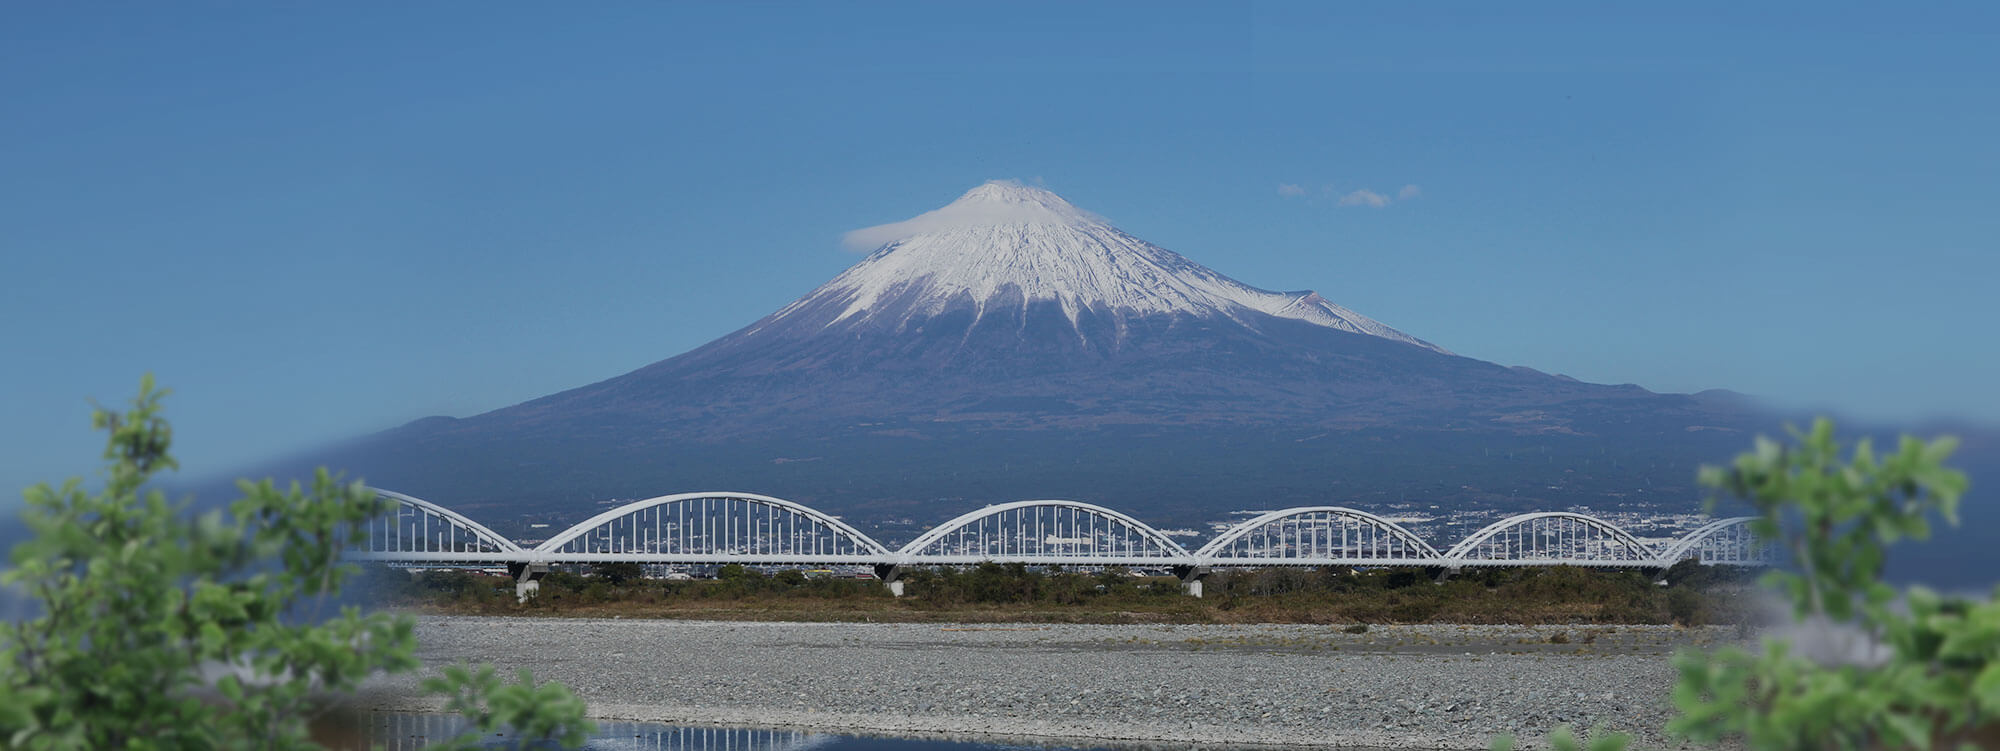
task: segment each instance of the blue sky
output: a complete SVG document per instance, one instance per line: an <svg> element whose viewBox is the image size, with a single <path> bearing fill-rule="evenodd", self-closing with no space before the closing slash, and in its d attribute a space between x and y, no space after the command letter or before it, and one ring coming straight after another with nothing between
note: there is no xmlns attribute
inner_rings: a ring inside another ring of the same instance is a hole
<svg viewBox="0 0 2000 751"><path fill-rule="evenodd" d="M2000 350L1993 342L2000 163L1997 14L1981 6L1772 6L1432 5L1422 9L1224 4L691 4L129 5L114 10L45 2L0 8L0 374L0 484L11 487L88 471L100 445L86 422L91 399L117 404L149 370L170 387L183 465L199 476L434 414L469 415L615 375L689 349L769 313L859 259L839 246L842 233L931 210L992 177L1040 183L1132 232L1258 287L1319 290L1330 299L1465 355L1667 392L1727 387L1793 405L1893 421L1945 417L2000 421Z"/></svg>

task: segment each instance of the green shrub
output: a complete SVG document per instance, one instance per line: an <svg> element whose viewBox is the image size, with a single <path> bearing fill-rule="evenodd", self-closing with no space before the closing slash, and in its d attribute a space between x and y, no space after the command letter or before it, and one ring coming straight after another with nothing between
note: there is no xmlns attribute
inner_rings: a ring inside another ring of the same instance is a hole
<svg viewBox="0 0 2000 751"><path fill-rule="evenodd" d="M608 562L594 565L592 569L593 575L614 586L621 586L642 579L644 575L643 567L637 562Z"/></svg>
<svg viewBox="0 0 2000 751"><path fill-rule="evenodd" d="M346 607L331 617L321 611L359 568L338 560L366 522L388 509L387 503L358 483L344 484L322 469L308 491L245 481L229 515L211 512L194 517L147 484L157 473L178 467L170 455L171 428L158 414L161 396L147 376L129 412L96 411L92 422L108 433L104 487L93 496L78 479L28 489L23 517L33 536L12 550L13 567L0 578L40 602L40 617L0 625L0 735L9 748L315 749L305 725L322 693L349 693L374 671L407 672L417 668L413 620ZM455 706L471 710L483 727L505 725L575 746L588 730L581 703L560 686L505 685L487 678L436 685L455 690ZM439 747L471 748L477 737L470 734ZM536 702L511 701L527 690ZM439 577L444 586L457 587L459 579ZM222 667L211 683L203 671Z"/></svg>
<svg viewBox="0 0 2000 751"><path fill-rule="evenodd" d="M1667 596L1666 607L1671 618L1678 624L1690 626L1703 625L1705 621L1701 598L1693 591L1685 588L1676 587L1669 590Z"/></svg>
<svg viewBox="0 0 2000 751"><path fill-rule="evenodd" d="M1753 749L1978 748L2000 740L2000 601L1944 598L1918 586L1905 593L1906 612L1892 606L1900 593L1879 579L1888 546L1902 538L1926 538L1932 512L1955 524L1957 504L1967 484L1963 474L1944 466L1956 443L1948 438L1927 442L1904 436L1894 452L1878 455L1864 438L1846 458L1829 421L1819 420L1808 433L1794 432L1795 446L1759 438L1754 449L1726 467L1704 467L1700 482L1720 494L1749 502L1760 513L1753 532L1781 546L1798 569L1768 571L1761 579L1791 601L1795 618L1848 628L1889 648L1885 661L1810 659L1782 640L1769 640L1760 653L1732 647L1709 654L1684 654L1677 660L1681 679L1673 697L1682 714L1669 729L1700 742L1736 739Z"/></svg>
<svg viewBox="0 0 2000 751"><path fill-rule="evenodd" d="M785 589L795 588L804 585L807 580L803 572L793 569L785 569L777 572L771 577L772 584Z"/></svg>
<svg viewBox="0 0 2000 751"><path fill-rule="evenodd" d="M1403 568L1397 568L1389 571L1385 579L1385 586L1390 589L1406 589L1424 583L1430 583L1420 570Z"/></svg>

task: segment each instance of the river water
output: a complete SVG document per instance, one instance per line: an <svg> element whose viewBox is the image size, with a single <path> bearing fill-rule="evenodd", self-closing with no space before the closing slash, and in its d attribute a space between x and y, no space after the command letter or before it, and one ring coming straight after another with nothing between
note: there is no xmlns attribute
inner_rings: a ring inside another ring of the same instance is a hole
<svg viewBox="0 0 2000 751"><path fill-rule="evenodd" d="M675 726L652 723L622 722L597 720L596 731L584 747L592 751L1073 751L1185 751L1216 746L1176 745L981 739L848 735L806 730ZM432 742L456 736L467 725L464 719L455 715L419 713L375 712L370 715L372 746L390 751L415 751ZM488 739L487 748L516 748L514 736L498 733Z"/></svg>

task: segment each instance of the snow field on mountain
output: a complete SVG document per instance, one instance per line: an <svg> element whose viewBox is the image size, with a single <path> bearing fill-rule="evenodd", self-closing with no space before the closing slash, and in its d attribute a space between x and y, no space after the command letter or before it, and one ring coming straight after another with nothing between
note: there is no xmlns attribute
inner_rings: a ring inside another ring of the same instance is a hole
<svg viewBox="0 0 2000 751"><path fill-rule="evenodd" d="M1075 328L1084 309L1105 311L1117 316L1182 316L1227 319L1254 329L1264 316L1298 320L1338 330L1369 335L1450 353L1309 292L1274 292L1248 286L1175 253L1132 236L1044 189L996 180L972 189L953 203L906 221L858 230L848 235L849 245L880 242L881 247L855 266L772 316L771 324L804 315L815 320L794 321L825 328L844 323L901 325L913 319L935 317L971 301L975 323L992 305L1055 301Z"/></svg>

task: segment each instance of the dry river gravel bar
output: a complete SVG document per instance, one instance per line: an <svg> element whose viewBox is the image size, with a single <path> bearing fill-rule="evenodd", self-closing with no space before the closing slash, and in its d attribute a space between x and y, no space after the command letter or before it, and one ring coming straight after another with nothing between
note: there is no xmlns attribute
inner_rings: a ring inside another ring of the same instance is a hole
<svg viewBox="0 0 2000 751"><path fill-rule="evenodd" d="M458 661L491 662L510 675L520 667L571 686L599 718L689 724L1150 741L1191 746L1226 744L1332 747L1484 749L1494 733L1516 733L1532 748L1559 723L1636 732L1639 748L1680 748L1659 729L1672 713L1666 699L1675 676L1669 660L1675 649L1727 640L1730 630L1616 626L1379 626L1357 635L1330 626L782 623L440 616L419 618L420 657L432 668ZM376 694L381 709L424 709L436 706L408 694L416 679L399 679Z"/></svg>

